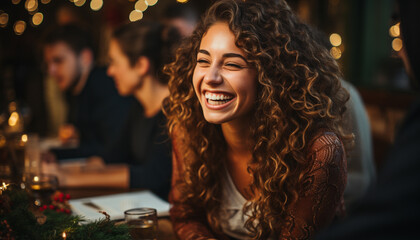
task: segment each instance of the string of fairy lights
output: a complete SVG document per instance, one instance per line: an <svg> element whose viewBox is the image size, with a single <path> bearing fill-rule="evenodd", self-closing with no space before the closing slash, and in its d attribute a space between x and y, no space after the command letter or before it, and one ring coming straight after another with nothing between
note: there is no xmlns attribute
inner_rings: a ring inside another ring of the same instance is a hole
<svg viewBox="0 0 420 240"><path fill-rule="evenodd" d="M18 35L22 35L26 30L28 25L31 25L33 27L37 27L43 23L44 19L44 14L41 10L43 5L49 4L53 0L10 0L13 5L23 5L29 14L30 20L24 21L26 20L18 19L11 23L10 15L5 11L0 9L0 28L6 28L11 25L15 34ZM131 11L128 17L130 21L137 21L143 18L143 14L148 8L153 6L157 4L159 0L127 0L130 2L135 2L134 6L134 10ZM104 3L103 0L67 0L76 6L81 7L88 3L92 11L98 11L102 9ZM188 2L188 0L176 0L180 3L184 3ZM7 0L0 0L5 1Z"/></svg>

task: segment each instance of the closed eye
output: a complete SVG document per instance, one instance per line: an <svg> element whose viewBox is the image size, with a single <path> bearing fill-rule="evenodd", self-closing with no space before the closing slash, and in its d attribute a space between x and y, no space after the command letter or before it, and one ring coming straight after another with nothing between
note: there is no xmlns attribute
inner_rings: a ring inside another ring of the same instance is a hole
<svg viewBox="0 0 420 240"><path fill-rule="evenodd" d="M233 70L239 70L245 68L245 67L239 64L233 63L226 63L225 65L228 69Z"/></svg>
<svg viewBox="0 0 420 240"><path fill-rule="evenodd" d="M197 62L198 64L203 65L209 65L210 63L208 60L204 59L198 59Z"/></svg>

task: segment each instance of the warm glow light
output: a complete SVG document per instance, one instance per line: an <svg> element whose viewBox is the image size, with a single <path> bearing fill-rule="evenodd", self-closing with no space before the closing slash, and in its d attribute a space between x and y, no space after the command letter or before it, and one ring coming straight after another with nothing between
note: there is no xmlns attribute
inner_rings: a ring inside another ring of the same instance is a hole
<svg viewBox="0 0 420 240"><path fill-rule="evenodd" d="M187 3L189 1L187 0L177 0L177 2L182 3Z"/></svg>
<svg viewBox="0 0 420 240"><path fill-rule="evenodd" d="M12 0L12 3L16 5L20 3L22 1L20 0Z"/></svg>
<svg viewBox="0 0 420 240"><path fill-rule="evenodd" d="M1 192L8 189L6 188L10 185L5 183L6 182L2 182L2 185L0 187L0 195L3 193Z"/></svg>
<svg viewBox="0 0 420 240"><path fill-rule="evenodd" d="M336 47L341 45L342 41L342 39L340 35L336 33L332 33L334 34L331 34L329 40L330 38L330 43L334 46Z"/></svg>
<svg viewBox="0 0 420 240"><path fill-rule="evenodd" d="M36 0L27 0L25 3L25 7L29 12L33 12L37 10L38 8L38 1Z"/></svg>
<svg viewBox="0 0 420 240"><path fill-rule="evenodd" d="M41 24L43 21L43 17L44 17L42 13L39 12L35 14L34 15L32 18L32 23L37 26Z"/></svg>
<svg viewBox="0 0 420 240"><path fill-rule="evenodd" d="M158 1L159 0L146 0L146 2L148 6L152 6L156 4Z"/></svg>
<svg viewBox="0 0 420 240"><path fill-rule="evenodd" d="M23 134L21 137L22 142L27 142L28 141L28 137L27 134Z"/></svg>
<svg viewBox="0 0 420 240"><path fill-rule="evenodd" d="M400 24L398 23L390 27L389 32L389 33L391 37L399 37L400 35Z"/></svg>
<svg viewBox="0 0 420 240"><path fill-rule="evenodd" d="M145 0L140 0L136 2L135 7L136 10L144 12L148 7L147 2L146 4Z"/></svg>
<svg viewBox="0 0 420 240"><path fill-rule="evenodd" d="M103 0L92 0L90 4L91 9L95 11L97 11L101 9L103 5Z"/></svg>
<svg viewBox="0 0 420 240"><path fill-rule="evenodd" d="M19 116L17 112L13 112L10 116L9 120L8 121L9 126L13 126L12 127L16 125L19 119ZM15 31L16 31L16 27L15 26ZM23 29L22 33L24 31ZM16 26L17 24L14 25ZM19 33L18 35L20 35Z"/></svg>
<svg viewBox="0 0 420 240"><path fill-rule="evenodd" d="M22 35L26 28L26 24L25 22L20 20L21 21L17 21L14 25L14 30L16 35Z"/></svg>
<svg viewBox="0 0 420 240"><path fill-rule="evenodd" d="M46 4L50 3L52 1L50 0L41 0L41 3Z"/></svg>
<svg viewBox="0 0 420 240"><path fill-rule="evenodd" d="M62 233L62 238L65 239L67 238L65 237L67 237L65 232Z"/></svg>
<svg viewBox="0 0 420 240"><path fill-rule="evenodd" d="M6 27L9 19L9 15L6 13L1 13L0 16L0 27Z"/></svg>
<svg viewBox="0 0 420 240"><path fill-rule="evenodd" d="M33 182L38 182L39 181L39 177L38 176L34 176L33 180L35 181Z"/></svg>
<svg viewBox="0 0 420 240"><path fill-rule="evenodd" d="M334 59L340 59L342 55L342 53L340 49L336 47L332 47L330 50L330 53Z"/></svg>
<svg viewBox="0 0 420 240"><path fill-rule="evenodd" d="M137 10L133 10L130 14L129 16L129 20L132 22L140 20L143 18L143 14L142 12Z"/></svg>
<svg viewBox="0 0 420 240"><path fill-rule="evenodd" d="M402 40L399 38L395 38L392 42L392 46L393 50L398 51L400 51L402 49L403 45Z"/></svg>
<svg viewBox="0 0 420 240"><path fill-rule="evenodd" d="M86 2L86 0L75 0L74 3L75 5L79 7L83 6Z"/></svg>

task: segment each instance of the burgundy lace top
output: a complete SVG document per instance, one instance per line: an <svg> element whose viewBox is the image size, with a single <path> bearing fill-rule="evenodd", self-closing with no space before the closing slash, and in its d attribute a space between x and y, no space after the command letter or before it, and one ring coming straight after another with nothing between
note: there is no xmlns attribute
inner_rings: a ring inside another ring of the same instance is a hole
<svg viewBox="0 0 420 240"><path fill-rule="evenodd" d="M322 132L315 137L311 142L307 156L313 163L311 170L307 173L303 182L303 190L299 192L298 200L293 204L289 206L286 219L284 219L285 224L282 228L277 230L278 239L311 239L317 231L330 223L334 217L344 215L344 207L343 194L346 183L346 160L343 145L338 137L333 132ZM180 153L182 146L180 139L173 139L173 164L172 187L169 198L171 205L170 213L175 232L180 239L196 240L207 239L227 239L226 236L217 235L212 231L207 222L205 212L193 206L189 206L180 202L181 193L178 187L183 175L183 164ZM183 218L181 213L187 209L193 214L187 214L192 218Z"/></svg>

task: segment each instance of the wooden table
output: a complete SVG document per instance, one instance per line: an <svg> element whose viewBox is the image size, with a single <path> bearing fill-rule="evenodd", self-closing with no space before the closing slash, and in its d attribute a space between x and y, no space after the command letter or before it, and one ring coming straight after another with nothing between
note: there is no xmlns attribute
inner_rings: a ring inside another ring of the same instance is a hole
<svg viewBox="0 0 420 240"><path fill-rule="evenodd" d="M66 188L60 189L63 193L70 194L72 199L84 198L88 197L101 196L115 194L127 192L128 191L124 189L106 188ZM177 239L173 230L172 223L168 217L162 217L158 219L158 240L175 240ZM137 191L140 189L134 189L131 191Z"/></svg>

